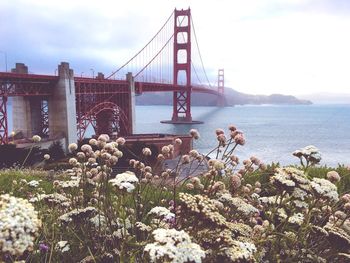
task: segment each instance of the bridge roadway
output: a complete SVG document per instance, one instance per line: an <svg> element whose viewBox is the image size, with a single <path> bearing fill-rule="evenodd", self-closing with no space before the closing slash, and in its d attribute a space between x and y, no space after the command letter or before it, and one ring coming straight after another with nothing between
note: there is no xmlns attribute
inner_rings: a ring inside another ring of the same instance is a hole
<svg viewBox="0 0 350 263"><path fill-rule="evenodd" d="M0 72L0 96L49 96L51 93L51 88L58 82L59 78L58 76L48 75L28 74L24 74L4 72ZM74 77L76 94L107 94L124 93L128 92L129 85L126 80L117 80L98 78ZM135 81L135 90L136 94L140 94L144 92L165 92L184 91L187 87L183 85L178 85L163 83L159 83L141 82ZM188 91L193 92L205 93L219 96L223 95L216 90L194 85L189 87Z"/></svg>

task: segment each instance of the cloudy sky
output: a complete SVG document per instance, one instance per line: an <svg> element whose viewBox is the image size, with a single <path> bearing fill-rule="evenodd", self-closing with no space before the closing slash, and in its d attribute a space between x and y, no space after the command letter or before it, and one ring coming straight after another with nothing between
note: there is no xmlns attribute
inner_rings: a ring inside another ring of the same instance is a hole
<svg viewBox="0 0 350 263"><path fill-rule="evenodd" d="M16 62L23 62L28 65L31 72L54 74L56 66L62 61L68 61L76 72L91 73L90 68L109 74L144 46L169 16L174 8L191 8L202 55L210 79L215 83L218 68L225 68L225 85L242 92L262 94L281 93L294 95L321 92L350 93L350 0L342 0L187 0L127 0L123 1L109 0L49 0L0 0L0 70L5 71L5 51L9 69Z"/></svg>

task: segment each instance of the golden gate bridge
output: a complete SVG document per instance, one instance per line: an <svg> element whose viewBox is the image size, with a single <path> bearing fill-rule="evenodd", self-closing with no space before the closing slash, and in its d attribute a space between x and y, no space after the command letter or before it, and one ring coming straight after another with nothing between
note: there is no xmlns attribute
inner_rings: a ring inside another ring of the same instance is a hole
<svg viewBox="0 0 350 263"><path fill-rule="evenodd" d="M17 63L15 68L10 72L0 72L0 145L9 143L8 120L8 98L13 96L12 103L13 125L15 130L20 130L28 139L35 134L53 137L60 135L65 137L67 144L84 138L87 129L91 124L96 134L112 134L116 132L121 136L132 135L134 126L134 112L135 94L139 95L145 92L173 92L173 112L171 120L163 122L176 124L199 123L191 118L191 92L209 93L218 97L218 106L225 106L224 89L224 70L219 68L216 88L211 85L206 72L200 51L190 10L179 10L175 9L160 29L145 46L130 59L110 75L106 77L101 73L92 78L82 77L75 77L67 62L62 62L58 67L58 76L48 75L28 74L28 69L23 63ZM196 51L200 60L200 69L196 68L193 57ZM192 32L194 36L196 49L192 50ZM205 81L200 80L203 76Z"/></svg>

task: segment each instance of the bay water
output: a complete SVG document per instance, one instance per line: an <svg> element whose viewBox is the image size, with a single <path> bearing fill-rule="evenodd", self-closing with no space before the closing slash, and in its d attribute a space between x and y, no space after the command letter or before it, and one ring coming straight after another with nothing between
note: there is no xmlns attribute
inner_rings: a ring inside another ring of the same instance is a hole
<svg viewBox="0 0 350 263"><path fill-rule="evenodd" d="M227 131L229 125L233 124L245 134L246 143L243 147L238 147L236 153L241 160L254 155L266 163L278 162L284 165L299 163L299 159L293 156L291 152L308 145L315 145L322 152L322 159L321 163L330 166L336 166L340 164L350 165L350 105L293 105L283 106L268 105L264 106L241 106L218 108L220 107L192 107L192 114L193 120L204 121L204 124L183 125L161 124L160 120L170 120L172 113L172 106L136 106L136 133L154 133L187 134L191 128L197 129L201 136L199 140L194 142L194 147L203 153L207 153L217 145L215 129L221 128Z"/></svg>
<svg viewBox="0 0 350 263"><path fill-rule="evenodd" d="M277 162L285 165L298 163L298 159L291 155L293 151L308 145L314 145L319 148L322 154L322 159L321 163L330 166L336 166L340 164L350 165L350 105L292 105L284 106L266 105L264 106L241 106L218 108L220 107L192 107L192 116L194 120L204 121L204 124L179 125L159 123L163 120L170 120L172 113L172 106L136 106L136 124L135 133L156 133L179 134L188 134L189 130L193 128L197 129L201 135L199 140L194 142L194 148L205 154L217 145L215 129L221 128L227 131L230 124L234 125L245 134L246 144L237 148L236 153L241 160L254 155L266 163ZM9 131L12 132L12 124L11 107L9 107Z"/></svg>

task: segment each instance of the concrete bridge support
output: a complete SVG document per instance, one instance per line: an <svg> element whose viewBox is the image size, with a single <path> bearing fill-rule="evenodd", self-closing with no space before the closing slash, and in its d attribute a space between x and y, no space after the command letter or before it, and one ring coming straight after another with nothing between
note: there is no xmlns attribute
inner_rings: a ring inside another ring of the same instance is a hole
<svg viewBox="0 0 350 263"><path fill-rule="evenodd" d="M128 107L127 111L129 115L127 116L128 120L132 120L130 122L130 126L128 130L128 135L133 134L134 134L135 130L135 123L136 119L135 110L135 85L134 76L133 78L132 73L129 72L126 76L126 78L129 84L129 92L130 90L129 96L129 100Z"/></svg>
<svg viewBox="0 0 350 263"><path fill-rule="evenodd" d="M41 135L41 99L37 97L23 96L24 97L13 97L12 102L13 130L17 132L17 131L21 131L25 137L30 138L34 135ZM28 68L25 64L21 63L16 63L16 67L11 72L22 74L28 74Z"/></svg>
<svg viewBox="0 0 350 263"><path fill-rule="evenodd" d="M66 62L62 62L58 67L58 71L59 81L53 89L52 95L48 98L49 118L49 127L50 137L53 138L65 137L66 138L64 147L67 148L70 143L77 143L77 126L76 111L75 90L74 75L73 70L69 68L69 64Z"/></svg>

